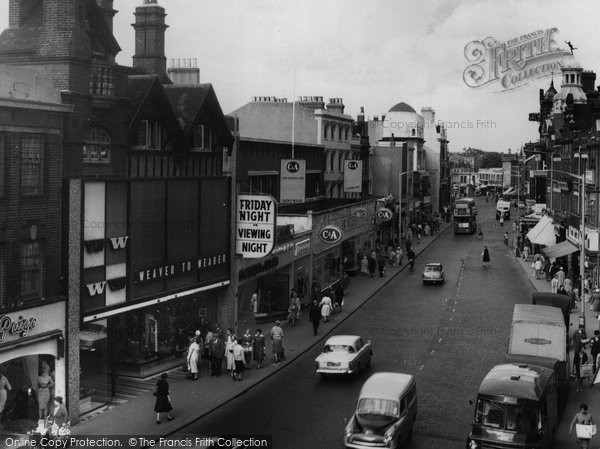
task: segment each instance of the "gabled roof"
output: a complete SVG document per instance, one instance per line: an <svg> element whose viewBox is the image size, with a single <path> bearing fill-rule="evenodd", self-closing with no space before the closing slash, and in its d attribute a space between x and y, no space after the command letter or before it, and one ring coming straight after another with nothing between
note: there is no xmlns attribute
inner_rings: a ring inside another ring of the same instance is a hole
<svg viewBox="0 0 600 449"><path fill-rule="evenodd" d="M228 123L218 101L215 91L210 83L206 83L193 86L186 86L173 84L165 86L165 91L175 115L179 126L182 132L187 135L194 126L202 122L212 124L225 145L231 145L233 140Z"/></svg>

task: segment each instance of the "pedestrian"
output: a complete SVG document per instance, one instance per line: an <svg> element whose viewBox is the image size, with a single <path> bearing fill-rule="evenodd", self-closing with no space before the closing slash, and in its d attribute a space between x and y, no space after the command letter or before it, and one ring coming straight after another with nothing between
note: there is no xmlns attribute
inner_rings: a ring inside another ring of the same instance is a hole
<svg viewBox="0 0 600 449"><path fill-rule="evenodd" d="M557 274L558 279L559 283L559 286L562 285L564 286L565 278L566 276L562 266L560 266L558 271Z"/></svg>
<svg viewBox="0 0 600 449"><path fill-rule="evenodd" d="M292 327L294 327L298 318L299 309L301 305L297 292L294 288L292 290L289 302L288 313L288 319L290 322Z"/></svg>
<svg viewBox="0 0 600 449"><path fill-rule="evenodd" d="M283 345L283 330L281 327L281 323L278 319L274 325L271 329L270 333L270 337L272 342L272 351L274 358L276 364L280 363L283 359L284 350Z"/></svg>
<svg viewBox="0 0 600 449"><path fill-rule="evenodd" d="M389 264L393 267L397 267L396 260L396 251L395 249L391 249L389 253Z"/></svg>
<svg viewBox="0 0 600 449"><path fill-rule="evenodd" d="M417 236L417 243L420 243L422 232L423 228L421 224L419 223L417 226L416 234Z"/></svg>
<svg viewBox="0 0 600 449"><path fill-rule="evenodd" d="M429 223L426 223L424 228L424 232L425 236L430 236L431 234L431 225L430 227Z"/></svg>
<svg viewBox="0 0 600 449"><path fill-rule="evenodd" d="M259 307L259 291L257 290L252 293L250 301L250 307L253 314L255 315L258 313Z"/></svg>
<svg viewBox="0 0 600 449"><path fill-rule="evenodd" d="M370 277L374 277L373 276L376 270L377 264L377 263L374 253L370 254L368 261L368 265Z"/></svg>
<svg viewBox="0 0 600 449"><path fill-rule="evenodd" d="M407 232L406 239L406 241L407 247L411 245L412 245L413 233L411 228L409 228Z"/></svg>
<svg viewBox="0 0 600 449"><path fill-rule="evenodd" d="M335 307L338 313L341 312L344 300L344 290L342 285L343 279L337 283L335 291Z"/></svg>
<svg viewBox="0 0 600 449"><path fill-rule="evenodd" d="M321 316L322 318L321 312L321 308L317 301L313 301L310 307L309 314L309 321L312 323L314 336L316 336L320 324Z"/></svg>
<svg viewBox="0 0 600 449"><path fill-rule="evenodd" d="M55 396L53 401L55 407L52 413L53 426L56 426L60 428L64 428L67 424L69 420L69 414L64 404L62 396ZM157 425L161 422L157 420ZM173 417L169 418L167 419L173 419Z"/></svg>
<svg viewBox="0 0 600 449"><path fill-rule="evenodd" d="M265 337L262 333L262 329L256 329L255 334L252 341L253 349L253 357L257 364L259 369L261 368L265 358L266 352L266 348Z"/></svg>
<svg viewBox="0 0 600 449"><path fill-rule="evenodd" d="M244 351L244 363L246 368L249 369L251 368L251 364L253 352L253 337L251 334L250 329L246 329L245 333L243 335L240 340L242 346Z"/></svg>
<svg viewBox="0 0 600 449"><path fill-rule="evenodd" d="M379 273L380 277L383 277L385 270L385 266L386 260L385 255L382 251L379 255L377 260Z"/></svg>
<svg viewBox="0 0 600 449"><path fill-rule="evenodd" d="M551 293L557 293L558 291L559 283L557 274L556 276L555 274L551 281Z"/></svg>
<svg viewBox="0 0 600 449"><path fill-rule="evenodd" d="M484 246L484 249L482 253L482 259L484 268L490 267L489 266L491 261L489 251L487 246Z"/></svg>
<svg viewBox="0 0 600 449"><path fill-rule="evenodd" d="M600 354L600 330L594 330L594 336L590 340L590 350L592 358L593 372L596 373L597 369L597 362L598 354Z"/></svg>
<svg viewBox="0 0 600 449"><path fill-rule="evenodd" d="M347 294L349 285L351 281L350 280L348 273L344 272L342 276L341 282L342 288L342 295L344 298ZM343 299L342 301L342 306L343 304Z"/></svg>
<svg viewBox="0 0 600 449"><path fill-rule="evenodd" d="M530 249L529 246L525 245L524 244L522 252L522 256L523 260L527 261L530 253Z"/></svg>
<svg viewBox="0 0 600 449"><path fill-rule="evenodd" d="M160 377L155 386L155 390L154 395L156 397L154 409L156 413L156 423L159 424L161 423L160 417L161 413L167 413L167 420L173 420L174 418L170 413L173 409L171 404L170 395L169 383L167 382L168 374L163 372ZM59 398L57 397L55 400Z"/></svg>
<svg viewBox="0 0 600 449"><path fill-rule="evenodd" d="M188 348L187 357L187 365L188 371L192 380L198 380L198 367L200 346L199 346L197 337L193 336L190 340L190 344Z"/></svg>
<svg viewBox="0 0 600 449"><path fill-rule="evenodd" d="M572 347L574 354L578 353L580 348L584 348L587 343L589 343L589 339L588 339L585 327L583 324L580 324L577 331L573 334L572 341ZM576 364L574 361L574 368L576 368Z"/></svg>
<svg viewBox="0 0 600 449"><path fill-rule="evenodd" d="M225 344L221 336L218 332L215 332L210 351L211 353L211 376L219 377L221 374L223 359L225 356Z"/></svg>
<svg viewBox="0 0 600 449"><path fill-rule="evenodd" d="M573 429L577 425L584 425L589 426L593 425L593 420L591 415L588 411L588 407L586 403L582 403L580 406L580 410L574 417L570 425L569 434L571 434ZM577 437L577 441L580 447L585 449L589 448L590 444L590 438L581 438Z"/></svg>
<svg viewBox="0 0 600 449"><path fill-rule="evenodd" d="M600 312L600 288L595 288L593 294L592 293L591 304L592 310L595 312Z"/></svg>
<svg viewBox="0 0 600 449"><path fill-rule="evenodd" d="M242 381L242 374L245 368L244 357L244 349L239 340L233 335L233 344L232 351L234 362L234 370L231 372L233 381Z"/></svg>
<svg viewBox="0 0 600 449"><path fill-rule="evenodd" d="M396 266L401 266L403 261L403 252L401 247L399 245L396 250Z"/></svg>
<svg viewBox="0 0 600 449"><path fill-rule="evenodd" d="M326 293L321 300L320 304L319 305L321 309L321 315L323 319L324 323L328 321L331 314L332 307L333 307L331 298Z"/></svg>
<svg viewBox="0 0 600 449"><path fill-rule="evenodd" d="M534 267L535 277L538 280L542 272L542 264L541 259L538 258L534 263Z"/></svg>
<svg viewBox="0 0 600 449"><path fill-rule="evenodd" d="M4 411L7 400L8 394L12 389L12 387L8 379L4 374L5 373L0 372L0 419L1 419Z"/></svg>
<svg viewBox="0 0 600 449"><path fill-rule="evenodd" d="M416 256L412 248L411 248L407 251L407 255L409 266L409 271L412 272L414 271L414 261Z"/></svg>
<svg viewBox="0 0 600 449"><path fill-rule="evenodd" d="M570 277L566 277L564 280L563 284L565 289L568 294L573 290L573 283Z"/></svg>
<svg viewBox="0 0 600 449"><path fill-rule="evenodd" d="M226 370L231 373L234 369L233 351L232 350L234 341L233 340L233 332L231 328L226 329L225 346Z"/></svg>
<svg viewBox="0 0 600 449"><path fill-rule="evenodd" d="M507 247L509 242L509 237L507 232L505 232L504 235L504 242Z"/></svg>
<svg viewBox="0 0 600 449"><path fill-rule="evenodd" d="M367 276L369 273L369 262L367 258L367 256L363 256L362 261L361 259L360 265L361 275L363 276Z"/></svg>

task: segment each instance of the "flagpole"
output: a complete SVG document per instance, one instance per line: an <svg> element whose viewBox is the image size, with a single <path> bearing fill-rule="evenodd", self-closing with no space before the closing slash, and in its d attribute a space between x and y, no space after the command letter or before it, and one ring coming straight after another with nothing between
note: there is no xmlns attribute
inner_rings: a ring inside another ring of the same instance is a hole
<svg viewBox="0 0 600 449"><path fill-rule="evenodd" d="M294 77L293 98L292 120L292 149L291 158L295 160L295 118L296 90L295 91L296 84L296 68L294 68Z"/></svg>

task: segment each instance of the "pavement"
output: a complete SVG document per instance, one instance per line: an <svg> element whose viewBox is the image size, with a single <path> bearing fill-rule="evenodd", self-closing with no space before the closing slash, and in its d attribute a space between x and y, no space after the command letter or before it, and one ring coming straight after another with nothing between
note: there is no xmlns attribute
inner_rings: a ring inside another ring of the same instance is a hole
<svg viewBox="0 0 600 449"><path fill-rule="evenodd" d="M209 376L203 371L199 380L195 381L179 379L170 380L171 395L174 420L170 421L164 419L160 426L156 424L153 410L155 399L151 393L146 393L72 427L72 435L142 435L167 436L171 435L268 379L292 361L323 341L335 328L356 311L397 275L408 267L405 260L403 265L397 268L387 266L384 277L364 277L360 276L352 277L342 311L333 315L330 322L320 324L318 336L313 336L312 327L308 321L308 312L304 312L299 324L293 327L284 322L284 345L286 352L286 361L275 365L271 356L261 369L245 370L243 381L235 382L226 373L218 378ZM558 449L575 447L576 442L574 434L569 434L570 421L578 410L581 402L586 402L592 415L600 422L600 385L589 389L590 381L584 381L584 392L576 392L576 383L572 382L568 402L553 446ZM542 292L550 292L550 283L544 279L537 279L532 275L531 261L515 258L529 278L534 290ZM452 231L452 223L441 222L438 234L422 238L420 242L413 245L417 257L443 233ZM594 330L599 328L599 322L587 304L583 304L588 336L592 335ZM571 329L575 329L579 321L581 310L571 313ZM268 323L262 326L266 335L272 324ZM270 357L270 345L267 340L267 353ZM513 250L507 246L507 251Z"/></svg>
<svg viewBox="0 0 600 449"><path fill-rule="evenodd" d="M253 368L244 372L242 381L236 382L226 373L219 377L210 377L204 369L199 373L201 377L196 381L185 379L169 379L174 420L168 422L164 416L161 424L157 425L154 410L155 397L150 393L146 393L79 423L71 428L72 435L84 436L93 435L143 435L164 436L173 435L189 424L201 418L269 378L295 359L317 345L323 344L323 340L340 324L351 315L403 270L408 269L404 253L404 265L395 268L387 264L383 278L377 273L372 277L352 276L342 311L333 315L328 323L321 322L317 336L313 336L312 326L308 320L308 310L304 311L299 323L293 327L284 321L283 325L286 360L276 365L271 357L270 340L267 336L267 350L268 360L260 370L253 363ZM432 236L422 236L421 242L413 241L413 249L417 257L443 233L452 231L453 223L440 222L440 231ZM266 323L260 326L266 336L274 323Z"/></svg>

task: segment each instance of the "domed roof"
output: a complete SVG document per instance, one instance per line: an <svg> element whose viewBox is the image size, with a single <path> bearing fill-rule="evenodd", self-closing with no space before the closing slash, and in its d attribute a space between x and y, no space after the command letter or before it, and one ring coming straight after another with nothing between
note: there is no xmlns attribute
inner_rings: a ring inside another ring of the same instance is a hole
<svg viewBox="0 0 600 449"><path fill-rule="evenodd" d="M400 102L393 106L388 112L406 112L415 113L416 111L409 105L404 102Z"/></svg>

